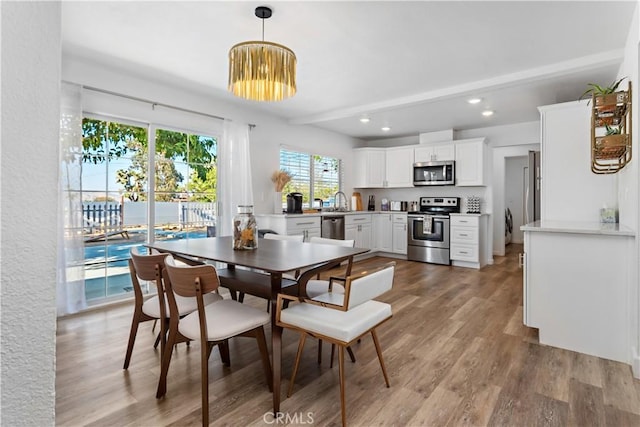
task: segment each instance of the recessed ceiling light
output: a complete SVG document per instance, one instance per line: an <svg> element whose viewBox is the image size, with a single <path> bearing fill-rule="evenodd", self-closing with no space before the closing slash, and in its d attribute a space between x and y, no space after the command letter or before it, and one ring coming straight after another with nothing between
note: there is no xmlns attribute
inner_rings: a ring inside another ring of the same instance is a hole
<svg viewBox="0 0 640 427"><path fill-rule="evenodd" d="M482 112L482 115L486 117L492 116L494 113L494 111L490 110L486 110Z"/></svg>
<svg viewBox="0 0 640 427"><path fill-rule="evenodd" d="M371 120L367 117L362 117L361 119L360 117L360 122L363 123L369 123L370 121Z"/></svg>
<svg viewBox="0 0 640 427"><path fill-rule="evenodd" d="M385 126L381 128L381 130L386 132L391 130L391 127L387 126Z"/></svg>
<svg viewBox="0 0 640 427"><path fill-rule="evenodd" d="M470 104L477 104L481 102L482 100L482 98L472 98L467 100L467 102Z"/></svg>

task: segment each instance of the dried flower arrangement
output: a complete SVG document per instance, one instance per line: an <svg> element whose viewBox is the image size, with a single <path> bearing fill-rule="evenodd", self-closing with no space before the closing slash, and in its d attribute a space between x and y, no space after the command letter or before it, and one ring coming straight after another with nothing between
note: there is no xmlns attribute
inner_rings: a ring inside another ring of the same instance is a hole
<svg viewBox="0 0 640 427"><path fill-rule="evenodd" d="M287 183L291 181L293 177L288 171L284 170L277 170L272 174L271 179L275 186L275 192L282 192Z"/></svg>

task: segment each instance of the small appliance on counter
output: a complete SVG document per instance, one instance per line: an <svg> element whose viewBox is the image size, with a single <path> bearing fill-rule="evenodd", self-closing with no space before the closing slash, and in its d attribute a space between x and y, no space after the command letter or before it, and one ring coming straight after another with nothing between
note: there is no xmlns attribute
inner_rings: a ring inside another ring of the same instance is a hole
<svg viewBox="0 0 640 427"><path fill-rule="evenodd" d="M295 192L287 194L286 198L287 202L287 214L303 214L302 208L303 194L301 193Z"/></svg>
<svg viewBox="0 0 640 427"><path fill-rule="evenodd" d="M417 201L411 201L409 207L409 212L419 212L419 206Z"/></svg>
<svg viewBox="0 0 640 427"><path fill-rule="evenodd" d="M388 199L384 198L381 201L381 211L389 211L390 209L389 203Z"/></svg>
<svg viewBox="0 0 640 427"><path fill-rule="evenodd" d="M375 211L375 197L374 195L370 195L368 201L368 211Z"/></svg>
<svg viewBox="0 0 640 427"><path fill-rule="evenodd" d="M407 211L408 209L408 202L406 201L391 201L390 204L390 210L393 211Z"/></svg>
<svg viewBox="0 0 640 427"><path fill-rule="evenodd" d="M469 214L479 214L481 213L480 206L480 197L476 196L469 196L468 198L467 196L466 207L466 213Z"/></svg>

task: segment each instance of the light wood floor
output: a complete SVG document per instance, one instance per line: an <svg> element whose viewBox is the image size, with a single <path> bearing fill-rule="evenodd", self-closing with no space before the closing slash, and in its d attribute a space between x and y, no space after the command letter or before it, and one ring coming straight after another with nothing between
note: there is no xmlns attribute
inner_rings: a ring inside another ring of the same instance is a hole
<svg viewBox="0 0 640 427"><path fill-rule="evenodd" d="M369 336L354 348L358 361L346 365L347 418L350 426L392 425L433 426L487 425L640 426L640 381L634 380L628 365L537 344L536 331L522 326L522 274L517 265L517 255L522 246L510 245L506 257L496 257L495 264L479 271L398 260L393 290L379 298L392 304L394 317L378 330L392 386L387 389ZM141 325L129 370L122 370L132 310L125 306L63 319L58 322L56 398L56 425L148 426L200 424L200 364L198 344L176 349L169 374L167 396L159 401L154 397L159 371L159 352L153 349L152 321ZM239 339L231 344L231 368L223 368L216 350L210 358L210 417L215 425L281 425L267 415L272 402L264 377L255 340ZM285 396L297 345L297 335L285 330L283 345L283 399L281 405L291 424L340 425L338 369L328 367L329 348L326 344L323 365L316 365L316 342L308 340L292 398ZM363 267L381 264L387 258L372 258L357 265ZM248 298L248 303L265 309L265 300Z"/></svg>

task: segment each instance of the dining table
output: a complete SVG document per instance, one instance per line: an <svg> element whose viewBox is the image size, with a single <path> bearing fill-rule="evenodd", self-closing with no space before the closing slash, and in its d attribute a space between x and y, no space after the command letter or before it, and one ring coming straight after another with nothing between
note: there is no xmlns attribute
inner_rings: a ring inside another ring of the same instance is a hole
<svg viewBox="0 0 640 427"><path fill-rule="evenodd" d="M370 249L283 240L274 240L259 238L257 248L249 250L233 250L233 236L221 236L204 238L154 242L144 245L160 252L172 254L180 259L203 261L214 261L226 264L226 273L221 274L221 282L227 277L233 276L235 280L259 281L261 277L269 277L265 285L270 286L270 307L272 339L273 410L275 415L280 412L282 339L282 328L276 325L276 313L277 295L282 291L283 274L291 271L312 269L316 271L328 270L358 255L366 253ZM237 276L233 275L236 266L245 267L252 270L239 270L244 273Z"/></svg>

